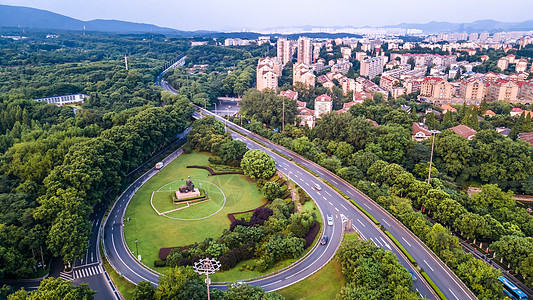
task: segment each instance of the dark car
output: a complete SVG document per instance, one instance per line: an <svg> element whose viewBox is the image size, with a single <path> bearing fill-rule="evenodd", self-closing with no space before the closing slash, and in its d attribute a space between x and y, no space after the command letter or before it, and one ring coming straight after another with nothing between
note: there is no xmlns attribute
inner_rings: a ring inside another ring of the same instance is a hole
<svg viewBox="0 0 533 300"><path fill-rule="evenodd" d="M328 238L327 236L323 236L321 239L320 243L321 245L325 245L327 243L328 239Z"/></svg>

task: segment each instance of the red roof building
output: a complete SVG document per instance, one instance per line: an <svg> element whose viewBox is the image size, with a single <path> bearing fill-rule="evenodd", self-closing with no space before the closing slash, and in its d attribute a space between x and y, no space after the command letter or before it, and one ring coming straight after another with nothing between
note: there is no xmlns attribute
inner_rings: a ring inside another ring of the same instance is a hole
<svg viewBox="0 0 533 300"><path fill-rule="evenodd" d="M458 134L460 136L468 140L472 140L476 134L478 132L477 131L465 125L459 125L454 127L448 128Z"/></svg>
<svg viewBox="0 0 533 300"><path fill-rule="evenodd" d="M413 129L411 133L412 135L412 139L418 142L425 140L431 137L431 132L424 126L419 123L415 122L414 122L412 127Z"/></svg>

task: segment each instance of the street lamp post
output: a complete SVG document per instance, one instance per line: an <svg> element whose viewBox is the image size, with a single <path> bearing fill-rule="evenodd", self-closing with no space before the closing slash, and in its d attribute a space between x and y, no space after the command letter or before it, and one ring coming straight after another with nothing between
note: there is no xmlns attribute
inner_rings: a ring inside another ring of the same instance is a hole
<svg viewBox="0 0 533 300"><path fill-rule="evenodd" d="M136 254L138 258L138 241L136 238L135 242L136 246Z"/></svg>
<svg viewBox="0 0 533 300"><path fill-rule="evenodd" d="M195 262L193 267L194 271L198 273L199 274L205 274L206 276L206 280L208 300L210 300L210 296L209 287L210 283L209 274L213 274L217 271L220 270L221 265L220 262L215 259L205 258L206 259L201 259L197 262Z"/></svg>

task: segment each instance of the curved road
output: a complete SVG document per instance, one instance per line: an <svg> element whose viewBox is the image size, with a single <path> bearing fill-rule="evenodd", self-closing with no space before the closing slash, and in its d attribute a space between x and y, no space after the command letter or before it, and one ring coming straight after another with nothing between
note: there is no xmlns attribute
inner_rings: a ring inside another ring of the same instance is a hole
<svg viewBox="0 0 533 300"><path fill-rule="evenodd" d="M269 153L274 159L279 170L298 184L313 198L320 210L324 219L329 215L334 216L334 226L325 226L324 233L330 238L326 246L320 245L306 257L294 266L284 271L268 277L248 282L253 285L258 285L269 291L276 290L295 283L311 275L327 263L335 254L342 239L343 227L343 218L352 219L356 231L360 232L363 238L372 237L372 241L384 249L393 251L398 257L401 263L409 269L416 273L416 271L376 226L356 209L350 205L330 187L322 183L320 191L312 188L321 181L308 172L267 149L252 141L234 133L235 138L246 143L250 149L261 149ZM103 241L106 254L109 260L118 271L129 280L135 283L142 281L149 281L156 286L160 274L151 271L139 264L123 241L123 227L124 213L131 198L140 186L159 171L152 168L125 190L111 210L104 226ZM415 281L415 288L423 295L431 299L436 299L423 280ZM175 152L164 160L165 166L181 153ZM225 286L214 286L220 288L225 288ZM201 117L197 112L195 117Z"/></svg>
<svg viewBox="0 0 533 300"><path fill-rule="evenodd" d="M295 164L271 151L276 150L320 175L322 179L331 183L364 207L394 235L432 279L448 299L475 299L475 297L461 281L413 234L398 221L373 201L335 175L323 168L298 156L286 149L256 135L228 121L228 127L238 130L263 142L264 147L240 135L234 134L235 138L243 141L252 149L262 149L273 157L279 170L303 188L317 204L324 218L328 215L334 216L335 221L333 226L325 226L324 234L328 236L329 240L326 246L319 245L315 250L293 267L272 276L248 282L252 284L261 286L268 291L277 290L310 276L328 262L334 255L342 238L342 218L353 219L354 229L361 234L362 238L370 240L380 247L393 252L407 269L417 273L413 267L390 241L387 236L359 211L327 185L323 184L320 192L312 187L321 180ZM136 283L145 280L157 285L159 274L141 266L124 243L122 225L124 212L129 201L139 187L158 171L152 169L132 184L119 198L110 213L103 230L103 239L105 252L114 267L129 280ZM436 298L423 280L416 280L413 285L422 295L431 299ZM165 160L165 166L180 153L174 153ZM164 80L161 85L164 89L175 92ZM210 111L201 110L205 114L214 115ZM201 117L197 112L195 117Z"/></svg>

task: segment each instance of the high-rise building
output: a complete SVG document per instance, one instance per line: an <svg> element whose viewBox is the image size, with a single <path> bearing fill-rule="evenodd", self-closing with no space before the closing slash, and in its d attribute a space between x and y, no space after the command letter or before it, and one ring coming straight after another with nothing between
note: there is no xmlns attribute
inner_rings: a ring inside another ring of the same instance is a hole
<svg viewBox="0 0 533 300"><path fill-rule="evenodd" d="M461 81L460 86L459 93L459 97L464 99L468 104L480 104L485 94L485 84L480 80L474 78L470 78ZM468 103L472 101L474 103Z"/></svg>
<svg viewBox="0 0 533 300"><path fill-rule="evenodd" d="M520 88L519 91L519 96L524 99L527 100L533 100L533 79L530 79L530 80L522 82L519 83Z"/></svg>
<svg viewBox="0 0 533 300"><path fill-rule="evenodd" d="M497 62L497 67L501 69L502 71L507 69L509 64L509 60L505 57L501 57Z"/></svg>
<svg viewBox="0 0 533 300"><path fill-rule="evenodd" d="M294 85L298 82L304 83L303 84L307 87L314 87L315 85L315 79L316 77L313 72L310 68L310 66L302 63L296 63L293 67L293 85Z"/></svg>
<svg viewBox="0 0 533 300"><path fill-rule="evenodd" d="M426 77L421 85L420 91L421 91L420 95L422 96L429 97L437 99L450 99L452 95L453 86L449 83L441 78L431 77Z"/></svg>
<svg viewBox="0 0 533 300"><path fill-rule="evenodd" d="M371 79L378 75L382 74L383 72L383 68L384 62L383 57L376 57L368 59L362 61L361 63L360 70L360 74L367 77Z"/></svg>
<svg viewBox="0 0 533 300"><path fill-rule="evenodd" d="M488 101L504 101L508 102L516 100L518 96L518 89L519 91L518 85L510 81L505 80L501 79L497 79L492 83L490 84L488 94Z"/></svg>
<svg viewBox="0 0 533 300"><path fill-rule="evenodd" d="M262 91L268 89L276 90L278 87L278 79L281 74L281 65L280 61L277 57L275 58L265 57L267 58L261 58L258 62L256 78L257 82L257 90Z"/></svg>
<svg viewBox="0 0 533 300"><path fill-rule="evenodd" d="M321 115L324 114L328 113L332 111L333 103L331 97L325 94L319 96L315 99L314 108L315 118L320 118Z"/></svg>
<svg viewBox="0 0 533 300"><path fill-rule="evenodd" d="M288 63L288 62L292 60L293 54L292 48L291 41L286 38L279 38L277 42L277 56L282 64L284 65Z"/></svg>
<svg viewBox="0 0 533 300"><path fill-rule="evenodd" d="M309 38L305 37L300 37L298 40L297 45L298 43L297 52L298 50L297 57L297 62L299 63L303 63L307 65L311 65L313 56L313 52L311 40Z"/></svg>

